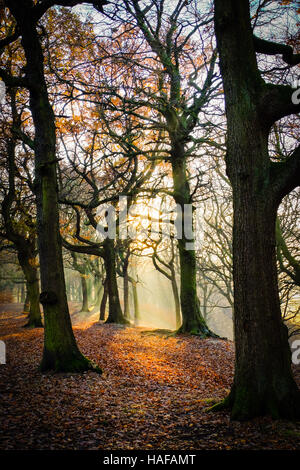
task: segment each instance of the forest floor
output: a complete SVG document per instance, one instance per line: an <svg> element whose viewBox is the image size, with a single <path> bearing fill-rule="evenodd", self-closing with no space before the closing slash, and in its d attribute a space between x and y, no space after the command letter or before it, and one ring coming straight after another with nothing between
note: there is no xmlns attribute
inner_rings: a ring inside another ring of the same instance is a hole
<svg viewBox="0 0 300 470"><path fill-rule="evenodd" d="M21 313L1 311L0 316L0 339L5 342L7 351L7 363L0 366L0 450L7 450L67 450L89 450L93 449L110 450L255 450L276 449L295 450L300 448L300 424L281 420L273 421L269 418L261 418L245 423L231 422L227 412L206 412L207 407L225 397L230 387L233 375L234 347L231 341L211 339L204 340L184 335L168 338L154 334L145 334L142 328L123 328L119 326L75 322L74 331L81 351L103 369L103 375L90 372L83 374L41 374L38 369L43 347L43 329L23 329L26 319ZM300 366L294 369L296 380L300 386Z"/></svg>

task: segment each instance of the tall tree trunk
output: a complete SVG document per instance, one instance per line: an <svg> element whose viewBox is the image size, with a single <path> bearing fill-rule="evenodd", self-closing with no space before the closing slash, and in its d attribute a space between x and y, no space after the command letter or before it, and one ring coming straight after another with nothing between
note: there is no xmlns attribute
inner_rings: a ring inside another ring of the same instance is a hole
<svg viewBox="0 0 300 470"><path fill-rule="evenodd" d="M125 258L123 268L123 275L124 299L124 316L129 322L130 318L129 297L129 284L128 265L129 265L128 258Z"/></svg>
<svg viewBox="0 0 300 470"><path fill-rule="evenodd" d="M233 419L244 420L269 413L274 417L294 418L300 416L300 393L293 379L291 369L291 355L289 347L287 329L282 322L277 282L275 229L276 212L281 199L296 183L294 176L298 164L292 158L289 163L273 164L268 156L268 137L271 125L280 117L293 112L289 96L285 105L285 91L279 88L279 102L276 93L269 97L270 87L261 79L257 66L250 20L249 4L248 0L215 0L215 26L225 93L227 122L228 128L226 166L233 190L234 227L233 234L234 325L236 351L234 383L229 396L214 409L230 407Z"/></svg>
<svg viewBox="0 0 300 470"><path fill-rule="evenodd" d="M181 325L181 318L180 305L180 301L177 283L176 279L176 275L174 270L172 270L171 273L171 283L174 300L175 306L175 313L176 325L176 329L179 329Z"/></svg>
<svg viewBox="0 0 300 470"><path fill-rule="evenodd" d="M87 301L88 303L91 302L94 294L93 289L93 285L92 281L91 276L88 276L86 283L87 285Z"/></svg>
<svg viewBox="0 0 300 470"><path fill-rule="evenodd" d="M124 324L128 323L124 317L122 311L120 303L117 282L116 266L114 241L108 238L106 238L103 245L104 251L104 261L106 273L107 286L108 292L109 310L109 314L106 323L115 323Z"/></svg>
<svg viewBox="0 0 300 470"><path fill-rule="evenodd" d="M300 401L299 391L293 379L291 369L291 354L288 342L288 331L282 320L281 316L277 282L277 274L275 246L275 231L276 207L270 201L260 200L245 189L245 181L240 181L239 188L234 190L235 207L233 241L234 283L235 287L234 320L236 359L235 375L233 388L226 402L232 409L232 418L242 420L261 415L270 414L276 418L283 416L292 418L299 409Z"/></svg>
<svg viewBox="0 0 300 470"><path fill-rule="evenodd" d="M25 313L29 313L30 307L30 301L29 296L28 287L26 284L26 291L25 298L23 306L23 312ZM21 301L23 300L21 296Z"/></svg>
<svg viewBox="0 0 300 470"><path fill-rule="evenodd" d="M17 295L17 299L18 303L22 303L23 301L24 305L26 301L27 291L26 291L24 283L23 282L20 286L20 294ZM26 311L29 311L29 307L28 310Z"/></svg>
<svg viewBox="0 0 300 470"><path fill-rule="evenodd" d="M82 299L81 313L82 312L87 312L88 310L88 288L86 279L84 275L81 275L80 277L81 281Z"/></svg>
<svg viewBox="0 0 300 470"><path fill-rule="evenodd" d="M35 259L34 255L28 253L28 247L22 250L19 246L18 251L18 259L26 280L27 291L26 295L29 301L29 312L28 321L25 327L43 327L42 322L39 299L39 284L38 273L37 269L34 265Z"/></svg>
<svg viewBox="0 0 300 470"><path fill-rule="evenodd" d="M194 244L194 238L187 238L185 233L184 220L188 218L185 215L185 205L191 204L191 200L189 184L187 178L183 144L174 144L172 152L172 167L173 173L174 195L175 202L181 207L182 215L181 234L178 243L180 266L180 298L182 318L182 324L178 331L181 333L190 333L199 335L204 337L213 335L208 328L204 319L201 314L196 286L196 258L194 249L188 249L187 244ZM192 229L193 220L189 220Z"/></svg>
<svg viewBox="0 0 300 470"><path fill-rule="evenodd" d="M28 321L25 327L41 327L43 326L42 322L40 306L39 299L40 292L39 291L39 282L37 276L37 272L33 272L32 275L31 280L27 282L27 286L30 306L29 311Z"/></svg>
<svg viewBox="0 0 300 470"><path fill-rule="evenodd" d="M37 209L38 242L40 259L41 285L42 291L40 297L44 310L44 324L45 328L43 357L41 365L41 371L51 370L69 372L86 370L94 367L89 360L84 357L78 349L72 329L67 301L63 265L62 251L59 228L56 164L56 149L55 120L53 111L49 101L43 66L44 58L34 18L27 2L23 5L15 0L9 0L8 5L17 22L22 38L22 44L26 58L26 78L29 84L30 104L35 130L34 146L35 150L35 186Z"/></svg>
<svg viewBox="0 0 300 470"><path fill-rule="evenodd" d="M104 287L102 281L100 277L95 277L94 291L95 293L93 304L97 306L101 305L100 304L103 293L103 289Z"/></svg>
<svg viewBox="0 0 300 470"><path fill-rule="evenodd" d="M108 284L106 278L104 284L103 295L101 300L100 309L100 315L99 319L100 321L104 321L105 319L106 307L108 296Z"/></svg>
<svg viewBox="0 0 300 470"><path fill-rule="evenodd" d="M133 280L132 285L133 298L134 306L134 323L137 327L139 325L140 315L139 303L138 298L137 286L137 282L134 282Z"/></svg>
<svg viewBox="0 0 300 470"><path fill-rule="evenodd" d="M71 301L75 301L76 300L75 297L75 291L74 280L71 280L70 283L70 297Z"/></svg>

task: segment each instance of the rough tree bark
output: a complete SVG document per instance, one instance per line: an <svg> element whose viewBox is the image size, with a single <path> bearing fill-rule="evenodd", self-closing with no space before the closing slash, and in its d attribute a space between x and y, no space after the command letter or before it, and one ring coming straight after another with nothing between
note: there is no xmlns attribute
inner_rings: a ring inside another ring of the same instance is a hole
<svg viewBox="0 0 300 470"><path fill-rule="evenodd" d="M244 420L268 413L275 418L295 418L300 416L300 393L293 379L291 369L291 357L288 341L287 329L284 325L281 316L277 282L275 227L277 209L283 197L300 183L300 153L298 148L286 162L272 164L268 152L268 138L271 126L277 120L300 109L291 100L292 88L267 84L262 80L256 62L255 45L259 42L261 53L263 46L258 39L254 40L251 28L248 0L215 0L215 27L224 87L227 121L227 146L226 165L233 192L234 219L233 236L234 322L236 352L234 382L229 396L220 404L216 405L215 409L230 407L232 419Z"/></svg>

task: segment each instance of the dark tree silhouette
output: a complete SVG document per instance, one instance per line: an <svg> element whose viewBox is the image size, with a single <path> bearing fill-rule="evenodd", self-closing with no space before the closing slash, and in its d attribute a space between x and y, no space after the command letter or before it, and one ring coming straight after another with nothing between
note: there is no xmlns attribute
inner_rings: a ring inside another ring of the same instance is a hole
<svg viewBox="0 0 300 470"><path fill-rule="evenodd" d="M288 343L288 334L281 317L277 280L275 229L277 209L283 197L300 184L300 147L296 148L289 158L281 162L272 162L268 150L268 138L272 125L281 118L300 111L300 105L293 104L291 87L266 83L262 78L257 65L256 52L268 54L280 54L287 64L294 65L300 63L300 55L294 55L291 47L266 41L253 36L251 26L248 0L215 0L215 28L225 95L226 113L228 123L226 165L233 192L234 219L233 240L234 314L236 357L234 383L229 395L222 404L217 405L216 409L231 407L233 419L243 420L270 413L274 417L295 418L300 416L300 393L293 379L291 369L291 355Z"/></svg>

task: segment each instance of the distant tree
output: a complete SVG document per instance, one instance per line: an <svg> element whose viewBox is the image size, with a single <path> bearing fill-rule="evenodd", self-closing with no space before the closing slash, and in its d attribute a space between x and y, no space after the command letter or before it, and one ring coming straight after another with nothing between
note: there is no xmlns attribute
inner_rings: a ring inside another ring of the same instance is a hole
<svg viewBox="0 0 300 470"><path fill-rule="evenodd" d="M159 153L155 155L156 160L165 160L170 166L174 189L169 192L180 207L184 216L187 212L186 206L193 203L193 190L190 183L188 163L197 152L201 144L207 144L213 140L205 127L201 128L199 116L206 111L209 101L217 94L218 82L217 77L214 73L216 56L212 49L209 40L203 46L203 53L199 53L198 43L195 39L201 28L208 30L212 19L208 12L203 14L195 13L194 3L179 0L173 4L155 0L145 9L140 2L133 0L125 0L122 5L112 1L112 9L106 13L116 25L117 20L120 25L114 34L122 46L122 51L114 54L114 62L134 67L144 57L144 61L136 75L137 86L131 85L128 92L124 94L124 85L117 86L112 90L111 99L117 113L126 106L130 114L143 120L148 131L155 129L163 145ZM180 297L182 317L182 324L178 331L210 336L211 334L201 314L196 286L196 259L194 249L187 249L187 244L193 245L193 239L187 238L182 226L182 236L178 241L180 264ZM135 42L130 49L130 31ZM108 97L104 96L102 106L107 105ZM202 130L201 137L197 138L197 134ZM144 154L148 147L144 144Z"/></svg>
<svg viewBox="0 0 300 470"><path fill-rule="evenodd" d="M81 312L85 312L89 310L88 303L88 296L87 275L87 264L85 258L84 260L80 260L78 255L74 251L70 252L72 260L73 267L80 275L81 285L82 297L82 301Z"/></svg>
<svg viewBox="0 0 300 470"><path fill-rule="evenodd" d="M33 197L30 187L33 183L27 166L31 159L30 153L21 151L17 135L21 125L21 111L18 110L16 100L16 88L8 89L7 95L10 102L6 104L6 112L3 117L1 124L2 135L0 141L0 162L2 179L0 185L1 205L0 237L4 240L9 240L16 251L19 263L24 274L26 282L28 308L25 301L24 310L30 314L26 326L31 327L43 327L39 299L39 285L38 264L36 240L37 239L35 213L32 209Z"/></svg>

